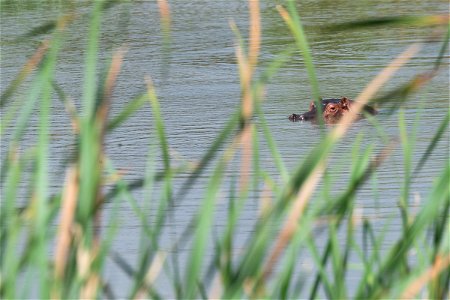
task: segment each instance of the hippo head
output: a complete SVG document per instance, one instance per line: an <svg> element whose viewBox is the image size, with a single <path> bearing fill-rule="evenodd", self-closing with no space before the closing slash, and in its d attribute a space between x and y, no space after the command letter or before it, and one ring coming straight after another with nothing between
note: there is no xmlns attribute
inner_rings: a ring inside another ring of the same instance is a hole
<svg viewBox="0 0 450 300"><path fill-rule="evenodd" d="M316 120L318 111L316 105L314 101L312 101L311 103L310 101L309 111L306 112L302 114L293 114L289 116L289 120L294 122L301 121L309 121ZM336 99L332 98L334 99L322 99L321 101L322 107L322 111L323 113L326 109L327 105L331 104L332 103L337 103L342 100L340 99Z"/></svg>
<svg viewBox="0 0 450 300"><path fill-rule="evenodd" d="M323 112L323 116L325 121L330 122L338 121L344 114L350 110L351 103L349 99L345 97L342 97L339 102L335 103L328 103L325 107L325 108Z"/></svg>
<svg viewBox="0 0 450 300"><path fill-rule="evenodd" d="M347 97L340 98L321 99L322 111L322 116L325 123L335 123L345 114L350 111L352 106L355 103ZM309 111L302 114L293 114L289 116L289 120L294 122L301 121L306 121L310 120L314 122L317 121L318 110L316 106L315 102L311 102L309 107ZM377 110L372 107L366 104L363 108L364 112L373 115L377 113Z"/></svg>

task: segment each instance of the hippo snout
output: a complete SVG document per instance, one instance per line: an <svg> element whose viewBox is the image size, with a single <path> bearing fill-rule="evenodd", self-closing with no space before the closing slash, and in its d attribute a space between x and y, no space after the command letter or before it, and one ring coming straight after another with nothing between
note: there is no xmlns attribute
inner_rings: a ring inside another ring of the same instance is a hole
<svg viewBox="0 0 450 300"><path fill-rule="evenodd" d="M301 114L293 114L288 117L290 121L295 122L299 121L304 120L303 114L299 115Z"/></svg>
<svg viewBox="0 0 450 300"><path fill-rule="evenodd" d="M314 119L316 116L315 117L316 112L315 111L313 112L308 112L301 114L293 114L288 117L290 121L295 122L302 121L306 121Z"/></svg>

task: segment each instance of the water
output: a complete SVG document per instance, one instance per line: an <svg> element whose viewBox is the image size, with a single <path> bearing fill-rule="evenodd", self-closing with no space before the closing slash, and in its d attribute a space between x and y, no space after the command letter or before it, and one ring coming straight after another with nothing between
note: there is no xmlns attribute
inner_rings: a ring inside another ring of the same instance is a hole
<svg viewBox="0 0 450 300"><path fill-rule="evenodd" d="M228 23L233 19L245 37L248 29L246 3L242 1L173 1L171 5L172 21L170 67L166 70L167 57L163 54L164 48L157 7L153 2L144 1L133 4L123 4L106 12L103 16L100 58L104 64L119 47L126 46L127 52L114 94L111 115L116 115L132 98L145 90L145 76L151 76L158 94L174 165L199 159L240 103L240 88L235 56L235 39ZM380 16L449 13L446 1L346 1L337 5L335 1L300 1L299 10L312 50L322 97L356 97L377 73L410 44L427 38L433 30L428 28L402 27L392 28L384 27L332 33L320 29L325 25ZM301 57L297 54L289 64L283 67L267 87L263 107L267 121L286 165L291 172L319 141L319 129L311 123L290 123L286 116L307 110L311 97L311 90ZM36 47L41 38L35 37L16 43L14 38L68 10L72 4L48 1L26 5L9 1L2 3L1 22L2 33L1 86L2 92ZM394 241L400 227L398 203L403 183L403 153L398 146L378 171L375 179L366 184L358 193L357 206L362 215L372 219L376 229L381 230L388 219L392 224L386 243ZM448 84L449 66L447 54L442 71L427 87L416 94L403 106L408 130L416 129L413 167L418 162L448 109L449 97ZM145 171L148 148L155 137L150 107L146 106L107 138L107 152L115 167L123 172L127 181L141 178ZM56 80L79 107L83 80L83 58L87 17L79 17L71 27L59 59ZM384 146L375 127L365 119L353 125L346 139L337 145L330 161L329 173L336 196L344 187L350 171L349 160L354 139L359 134L363 134L362 146L374 145L377 150ZM53 103L52 138L50 164L52 191L62 184L66 159L74 151L75 143L68 116L60 102L56 99ZM293 42L272 1L262 1L261 8L263 35L260 62L262 67ZM449 156L449 138L447 134L437 147L412 185L410 202L416 206L424 203L429 190ZM208 174L201 176L197 185L178 203L162 244L168 246L178 237L197 210L209 178ZM121 205L120 228L113 249L133 265L136 261L139 250L140 224L129 204L123 201ZM396 74L383 91L387 91L411 79L415 74L428 70L435 60L442 44L430 41L421 52ZM241 247L251 230L259 210L258 190L247 204L240 221L237 248ZM123 295L128 288L129 280L114 264L108 263L106 278L112 281L116 295ZM376 119L389 137L397 137L399 133L397 115L389 116L383 107ZM230 184L224 184L221 192L213 231L221 232L226 221L226 198ZM261 142L261 167L271 175L277 174L268 147ZM36 143L37 123L34 119L21 146L24 151ZM306 259L298 258L307 276L312 277ZM80 15L90 10L78 2L73 2ZM188 175L182 173L175 181L175 191ZM227 183L236 175L236 167L227 170ZM188 244L179 250L182 263L189 248ZM1 145L3 158L8 141L8 132ZM24 101L25 89L15 98L16 102ZM156 168L162 167L161 157L157 157ZM135 195L142 203L142 193L136 191ZM416 122L418 112L422 117Z"/></svg>

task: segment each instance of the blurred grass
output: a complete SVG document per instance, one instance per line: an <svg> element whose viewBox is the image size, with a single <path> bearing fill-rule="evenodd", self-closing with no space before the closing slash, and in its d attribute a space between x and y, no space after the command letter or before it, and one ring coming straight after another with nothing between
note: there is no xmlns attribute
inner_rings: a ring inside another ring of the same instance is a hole
<svg viewBox="0 0 450 300"><path fill-rule="evenodd" d="M312 299L324 297L336 299L372 299L410 297L448 298L450 277L449 217L450 213L450 162L443 165L433 187L426 194L426 202L413 214L409 204L412 182L446 133L450 118L448 112L434 134L416 166L413 160L417 127L407 128L403 110L399 114L399 137L391 141L385 137L384 128L374 120L373 124L385 143L379 151L372 145L362 149L360 134L354 141L351 158L350 177L339 194L331 193L327 168L333 149L344 137L358 111L347 116L329 132L322 131L322 140L289 174L261 108L264 88L283 65L289 63L297 50L303 56L314 99L318 102L320 93L310 48L294 0L278 7L280 22L284 20L295 41L296 48L281 51L264 68L258 65L258 55L262 51L259 1L249 1L250 22L248 44L237 26L232 23L236 38L236 50L241 86L241 103L199 161L178 167L173 165L164 121L155 87L147 77L147 91L130 99L124 109L114 116L109 116L111 97L124 53L120 50L114 54L106 76L96 76L102 13L121 1L96 1L91 11L87 46L85 55L81 113L77 110L61 84L54 81L58 53L64 42L62 34L72 19L66 16L30 29L26 37L50 34L1 95L1 107L6 109L6 120L2 120L1 136L11 136L2 165L2 187L0 245L0 297L9 299L34 295L43 298L114 298L113 285L103 273L109 257L131 281L130 298L161 298L167 295L178 298L297 298L306 294ZM448 16L420 16L416 17L381 18L334 25L330 30L347 30L383 26L443 26L446 31L438 58L430 70L384 96L375 98L377 92L401 66L417 52L418 45L411 46L374 78L358 97L361 103L375 102L396 111L411 95L425 86L439 70L446 52L449 35ZM395 146L403 150L404 178L398 201L403 230L395 241L386 244L387 223L382 232L376 232L371 219L360 220L354 204L359 190L375 176L380 165L388 158ZM104 151L105 136L119 127L146 103L150 103L154 125L145 176L127 184ZM75 159L67 159L66 182L54 196L49 196L49 126L52 118L51 103L53 90L69 112L77 143ZM201 174L209 177L200 205L187 226L167 250L160 245L160 239L174 220L172 215ZM138 260L134 266L121 254L111 251L120 223L120 202L123 198L132 208L141 228ZM241 211L260 185L264 191L257 195L261 210L250 235L239 252L234 249ZM170 66L171 18L170 7L166 1L159 1L167 74ZM38 143L22 153L19 148L35 108L39 111ZM228 212L224 233L212 230L219 201L226 201ZM272 154L278 174L269 176L260 165L262 151ZM308 279L298 267L299 254L310 256L315 275ZM23 105L19 106L11 99L28 76L32 80ZM30 164L33 178L26 185L26 205L18 194ZM349 260L352 255L357 257L361 274L357 280L349 276L352 267ZM226 194L220 193L226 182L227 170L236 170ZM323 201L309 201L321 181ZM177 250L188 246L188 258L179 260ZM214 247L211 262L205 259L212 236ZM169 279L171 291L159 287L160 278ZM327 225L320 235L315 235L316 225L324 221ZM135 198L134 189L144 189L144 201ZM162 157L163 170L156 170L157 157ZM181 173L187 173L181 184L174 180ZM417 260L410 260L409 253L419 251ZM111 208L107 216L102 214L106 204ZM37 284L31 285L36 273L40 275ZM261 149L261 141L266 142L268 149ZM51 228L55 222L59 224L58 231ZM149 211L154 213L154 219L148 220ZM232 167L237 156L240 165ZM393 104L391 98L402 99ZM111 226L102 228L103 221ZM14 129L7 125L15 121ZM416 124L422 120L418 114Z"/></svg>

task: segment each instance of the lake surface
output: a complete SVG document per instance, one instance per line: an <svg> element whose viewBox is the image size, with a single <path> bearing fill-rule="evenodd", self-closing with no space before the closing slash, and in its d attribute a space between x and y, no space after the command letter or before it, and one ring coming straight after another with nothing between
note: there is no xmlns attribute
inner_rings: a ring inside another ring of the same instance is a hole
<svg viewBox="0 0 450 300"><path fill-rule="evenodd" d="M158 10L154 1L141 1L134 4L123 4L106 12L103 17L100 56L104 66L115 50L124 45L128 48L113 99L112 115L117 114L128 101L145 90L144 76L151 76L158 94L174 164L200 159L240 102L240 87L235 55L235 39L228 23L233 19L245 37L248 29L248 14L246 1L171 1L172 22L170 64L167 68ZM330 33L320 29L326 25L382 16L403 15L448 14L448 1L340 1L299 1L299 10L312 50L322 97L356 97L377 73L410 44L428 38L433 31L429 28L401 27L385 27ZM320 140L319 128L311 123L291 123L286 119L289 114L307 111L312 94L301 56L297 53L291 62L283 67L267 86L263 107L267 121L286 165L292 172ZM19 1L2 1L1 20L2 37L1 66L1 91L5 89L37 46L41 38L35 37L19 42L13 41L16 37L70 9L71 2L63 3L50 1L23 3ZM377 172L375 179L367 183L358 193L357 205L363 216L370 218L380 231L387 221L391 222L386 246L395 239L401 224L398 203L403 183L403 157L400 145ZM413 159L416 165L449 108L449 63L447 52L441 72L428 86L413 96L403 107L408 130L416 129ZM155 138L150 107L146 106L107 138L107 152L115 167L123 171L127 181L141 178L145 171L149 146ZM69 30L59 59L56 80L76 103L80 106L87 17L76 20ZM384 144L374 125L365 119L353 125L347 137L336 146L329 168L330 179L338 194L349 175L352 144L358 134L363 134L362 146L374 145L375 149L381 149ZM64 175L64 164L74 149L75 141L67 114L59 101L53 101L52 139L50 163L52 189L60 188ZM262 41L260 64L261 69L293 42L272 1L261 1ZM161 244L169 246L180 235L197 210L204 193L203 187L209 181L209 174L203 174L181 203L175 203L175 211ZM449 133L441 141L412 185L410 202L418 206L424 202L434 179L441 171L449 156ZM124 201L121 205L121 225L113 248L131 264L135 264L139 249L140 224L129 204ZM419 54L400 70L382 91L388 91L406 82L418 73L429 70L436 59L441 45L440 41L426 44ZM258 190L253 200L247 203L240 221L237 249L241 246L252 229L259 210ZM107 278L113 282L115 294L124 296L129 284L127 277L112 263L107 266ZM389 115L383 107L376 118L388 137L398 137L398 114ZM229 185L224 184L215 219L214 230L221 231L226 221L226 197ZM266 143L260 142L261 164L267 173L276 177L277 172ZM37 122L31 122L21 148L25 150L35 144L37 137ZM89 11L89 6L76 1L71 4L80 14ZM2 158L7 148L9 136L7 132L1 144ZM310 278L311 268L306 259L298 258ZM238 168L228 168L227 183L235 176ZM174 180L175 193L186 176L182 175ZM189 249L189 243L179 252L181 263ZM136 199L142 199L142 192L135 192ZM14 101L22 101L25 90ZM161 158L157 157L157 169L162 165ZM421 116L417 124L417 113Z"/></svg>

